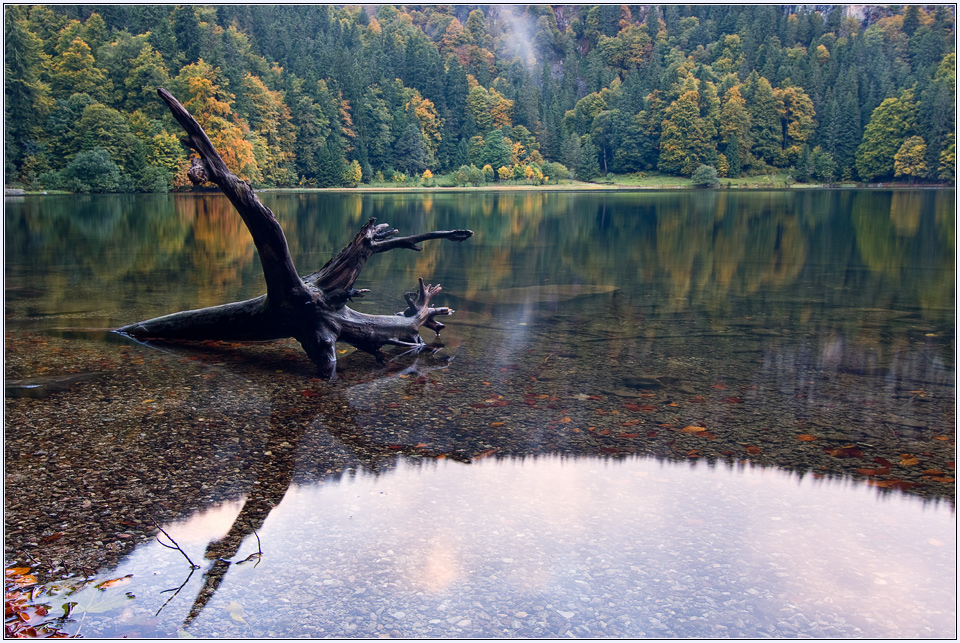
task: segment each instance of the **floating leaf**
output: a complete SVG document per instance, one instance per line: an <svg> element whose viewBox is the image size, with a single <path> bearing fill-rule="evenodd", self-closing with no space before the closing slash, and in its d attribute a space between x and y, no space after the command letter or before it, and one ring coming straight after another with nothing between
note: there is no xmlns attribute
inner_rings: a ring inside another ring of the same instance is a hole
<svg viewBox="0 0 960 643"><path fill-rule="evenodd" d="M915 457L905 453L899 463L900 466L905 467L915 466L915 465L919 464L919 460Z"/></svg>
<svg viewBox="0 0 960 643"><path fill-rule="evenodd" d="M123 586L132 582L132 574L131 574L115 579L104 581L95 586L101 590L113 587Z"/></svg>
<svg viewBox="0 0 960 643"><path fill-rule="evenodd" d="M681 429L681 432L686 433L697 433L706 431L706 427L693 426L691 425Z"/></svg>
<svg viewBox="0 0 960 643"><path fill-rule="evenodd" d="M565 416L565 417L560 420L559 423L563 424L572 422L571 418Z"/></svg>
<svg viewBox="0 0 960 643"><path fill-rule="evenodd" d="M32 569L28 567L16 567L14 568L6 568L4 572L4 577L21 576L28 574Z"/></svg>
<svg viewBox="0 0 960 643"><path fill-rule="evenodd" d="M244 617L245 616L243 607L235 601L231 601L225 608L233 620L246 624Z"/></svg>
<svg viewBox="0 0 960 643"><path fill-rule="evenodd" d="M496 427L503 426L504 424L504 422L494 422L489 425L492 427Z"/></svg>
<svg viewBox="0 0 960 643"><path fill-rule="evenodd" d="M816 436L808 434L801 434L797 436L798 440L807 442L811 441L815 441L817 438Z"/></svg>
<svg viewBox="0 0 960 643"><path fill-rule="evenodd" d="M82 603L77 604L70 614L95 613L103 613L122 608L127 605L128 601L132 599L131 595L118 592L98 592L91 595L90 599Z"/></svg>

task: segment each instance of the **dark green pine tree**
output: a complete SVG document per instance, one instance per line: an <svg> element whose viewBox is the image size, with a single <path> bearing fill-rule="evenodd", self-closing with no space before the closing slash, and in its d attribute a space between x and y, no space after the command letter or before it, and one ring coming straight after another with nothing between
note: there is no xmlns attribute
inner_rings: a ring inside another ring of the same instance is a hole
<svg viewBox="0 0 960 643"><path fill-rule="evenodd" d="M5 150L5 173L8 179L15 177L22 161L26 143L36 138L39 131L37 125L44 116L42 105L48 88L40 81L41 67L42 41L29 30L26 6L12 6L5 11L4 22L5 58L4 72L5 98L4 102L5 128L4 134Z"/></svg>
<svg viewBox="0 0 960 643"><path fill-rule="evenodd" d="M925 164L928 178L935 179L941 153L949 143L949 135L956 132L956 115L955 111L956 91L955 73L956 63L956 54L950 54L944 58L943 63L932 81L922 93L919 105L919 130L926 144Z"/></svg>
<svg viewBox="0 0 960 643"><path fill-rule="evenodd" d="M739 138L736 134L731 134L728 138L726 145L723 152L728 164L728 176L732 178L737 178L741 176L743 169L743 161L741 160Z"/></svg>
<svg viewBox="0 0 960 643"><path fill-rule="evenodd" d="M837 99L837 116L834 139L833 156L837 165L838 179L849 180L856 177L856 152L863 135L857 77L857 71L856 67L851 67L841 78L836 89Z"/></svg>
<svg viewBox="0 0 960 643"><path fill-rule="evenodd" d="M317 151L316 183L318 187L337 187L343 185L346 166L341 146L332 140L322 143Z"/></svg>

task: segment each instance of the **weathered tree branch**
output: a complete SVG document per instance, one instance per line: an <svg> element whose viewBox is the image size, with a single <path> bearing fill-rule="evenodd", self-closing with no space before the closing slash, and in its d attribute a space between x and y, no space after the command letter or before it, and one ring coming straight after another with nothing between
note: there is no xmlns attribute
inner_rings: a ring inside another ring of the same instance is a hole
<svg viewBox="0 0 960 643"><path fill-rule="evenodd" d="M444 239L460 242L473 235L471 230L434 231L402 238L388 225L369 220L349 244L318 271L301 279L293 263L283 231L272 212L260 202L250 185L231 173L200 125L169 92L162 88L157 91L188 135L181 141L200 156L193 159L188 176L193 183L213 182L229 198L250 232L260 257L268 292L259 298L196 310L180 312L124 326L116 332L143 339L192 340L266 340L295 337L323 375L334 377L336 364L335 342L344 341L382 358L381 348L386 345L413 347L425 345L419 334L419 328L425 326L438 333L444 326L433 318L454 313L450 308L429 306L431 299L441 291L440 286L426 286L421 278L418 292L406 294L408 309L396 315L369 315L357 312L346 306L347 302L368 292L352 288L368 259L375 254L399 248L421 251L420 241Z"/></svg>

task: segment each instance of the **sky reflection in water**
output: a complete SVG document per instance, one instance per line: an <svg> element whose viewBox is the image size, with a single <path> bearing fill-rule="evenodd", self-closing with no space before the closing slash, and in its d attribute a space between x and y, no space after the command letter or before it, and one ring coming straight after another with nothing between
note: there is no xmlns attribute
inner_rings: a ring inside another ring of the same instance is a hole
<svg viewBox="0 0 960 643"><path fill-rule="evenodd" d="M420 465L405 461L386 475L361 474L339 481L291 487L259 531L263 560L230 567L215 595L186 630L197 636L506 636L704 636L949 637L955 635L955 515L948 505L897 494L881 494L861 483L796 476L775 469L673 464L642 457L620 461L545 457L522 460L489 458L467 466L450 460ZM123 618L103 619L104 635L120 635L138 624L155 627L157 635L174 635L204 584L199 571L153 622L136 614L156 611L170 595L159 590L180 586L189 569L181 556L152 542L138 549L107 578L133 574L133 583L123 588L137 595ZM200 561L207 543L225 534L241 510L241 499L165 527L194 560ZM257 551L256 538L248 537L232 560L236 562ZM94 635L100 619L90 613L85 634Z"/></svg>

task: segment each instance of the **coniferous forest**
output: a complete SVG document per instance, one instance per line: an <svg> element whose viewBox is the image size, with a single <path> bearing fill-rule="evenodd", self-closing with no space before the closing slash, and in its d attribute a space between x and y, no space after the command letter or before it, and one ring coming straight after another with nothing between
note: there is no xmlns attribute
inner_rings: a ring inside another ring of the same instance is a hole
<svg viewBox="0 0 960 643"><path fill-rule="evenodd" d="M22 5L5 7L5 184L10 187L88 192L163 191L185 187L188 162L178 127L156 95L156 87L168 87L203 126L231 169L257 188L350 186L373 181L431 186L443 174L450 185L507 182L541 184L571 178L589 181L608 174L648 173L689 177L705 168L719 178L785 172L798 182L955 182L955 9L954 5L734 5L462 5L448 6L130 5Z"/></svg>

